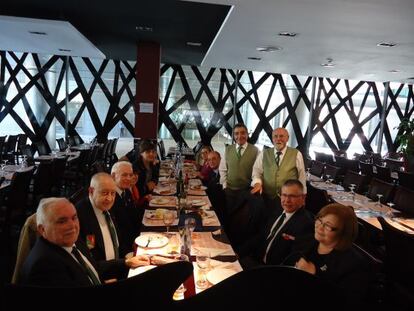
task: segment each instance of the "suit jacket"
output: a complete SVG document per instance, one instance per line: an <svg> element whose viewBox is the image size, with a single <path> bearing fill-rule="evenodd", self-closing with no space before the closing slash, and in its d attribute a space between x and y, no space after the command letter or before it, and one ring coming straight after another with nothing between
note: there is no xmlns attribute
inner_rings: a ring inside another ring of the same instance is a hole
<svg viewBox="0 0 414 311"><path fill-rule="evenodd" d="M116 196L115 201L111 211L118 225L120 235L127 249L132 249L136 237L139 236L142 219L145 208L137 207L132 200L132 196L129 190L125 190L125 199L121 197L117 192Z"/></svg>
<svg viewBox="0 0 414 311"><path fill-rule="evenodd" d="M308 211L303 208L301 208L287 221L277 234L268 252L266 264L273 265L280 265L290 253L293 246L294 241L297 237L309 235L314 231L314 221L312 216ZM267 238L276 219L280 216L281 212L280 213L272 215L260 233L248 241L241 249L241 256L246 255L254 257L258 263L263 264L263 259L268 245Z"/></svg>
<svg viewBox="0 0 414 311"><path fill-rule="evenodd" d="M88 197L80 201L76 206L77 212L80 224L80 230L79 239L85 242L95 260L97 261L106 260L104 242L101 230L97 219L91 203ZM125 254L132 250L132 246L128 249L124 240L121 234L120 234L116 219L112 214L112 210L111 209L110 214L113 222L115 226L118 237L119 245L119 254L120 258L124 258Z"/></svg>
<svg viewBox="0 0 414 311"><path fill-rule="evenodd" d="M92 285L87 275L77 261L66 251L64 249L49 242L42 237L39 237L24 264L22 270L20 283L27 285L47 286L56 287L88 286ZM99 267L82 244L77 245L78 249L84 254L99 273Z"/></svg>

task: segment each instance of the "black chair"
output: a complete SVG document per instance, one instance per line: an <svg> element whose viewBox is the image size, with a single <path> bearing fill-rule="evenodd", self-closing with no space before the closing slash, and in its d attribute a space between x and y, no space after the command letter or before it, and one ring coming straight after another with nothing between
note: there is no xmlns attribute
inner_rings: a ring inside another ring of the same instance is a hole
<svg viewBox="0 0 414 311"><path fill-rule="evenodd" d="M159 155L161 159L161 160L165 160L166 158L166 154L164 142L162 139L160 139L157 144L159 149Z"/></svg>
<svg viewBox="0 0 414 311"><path fill-rule="evenodd" d="M336 310L344 310L344 303L337 303L344 300L335 284L328 283L310 274L294 268L283 266L263 266L256 268L242 271L190 298L174 302L173 307L178 310L194 310L198 309L207 310L266 310L270 309L279 310L302 310L304 305L310 309L329 310L334 305ZM324 300L321 304L321 293L323 293Z"/></svg>
<svg viewBox="0 0 414 311"><path fill-rule="evenodd" d="M308 211L315 215L320 211L320 209L331 202L326 190L322 190L317 188L313 186L308 182L307 183L307 193L305 202L305 206Z"/></svg>
<svg viewBox="0 0 414 311"><path fill-rule="evenodd" d="M315 175L313 176L321 177L323 173L325 165L325 164L319 161L313 161L311 166L310 169L310 174Z"/></svg>
<svg viewBox="0 0 414 311"><path fill-rule="evenodd" d="M315 160L320 162L328 164L332 164L334 163L334 159L333 155L329 154L322 153L318 152L315 151Z"/></svg>
<svg viewBox="0 0 414 311"><path fill-rule="evenodd" d="M4 310L12 309L17 310L23 309L27 305L37 301L47 293L48 298L48 302L42 305L42 310L56 310L56 304L63 304L62 308L65 310L76 310L81 304L83 308L94 310L117 310L121 308L132 309L145 301L145 305L150 304L154 310L158 310L162 308L168 311L173 302L173 295L175 291L192 273L193 268L191 263L183 261L160 266L133 277L111 283L101 285L85 287L67 287L63 288L51 287L26 286L10 284L6 284L3 289L4 297L2 302L5 306Z"/></svg>
<svg viewBox="0 0 414 311"><path fill-rule="evenodd" d="M33 185L32 196L33 194L32 202L32 206L35 208L40 200L45 197L51 196L54 179L54 165L52 161L42 161L38 166L35 173L33 177Z"/></svg>
<svg viewBox="0 0 414 311"><path fill-rule="evenodd" d="M353 184L355 185L355 192L361 194L365 193L366 189L367 189L366 180L366 176L353 171L347 171L343 181L343 186L348 192L350 189L350 185Z"/></svg>
<svg viewBox="0 0 414 311"><path fill-rule="evenodd" d="M414 235L401 231L391 225L383 217L378 217L378 220L382 226L386 251L385 265L387 281L387 292L393 305L398 305L404 309L402 310L411 310L414 305L414 285L412 281L412 277L414 274Z"/></svg>
<svg viewBox="0 0 414 311"><path fill-rule="evenodd" d="M38 141L33 143L36 147L37 153L38 151L39 156L43 155L47 155L50 154L51 151L49 145L42 141Z"/></svg>
<svg viewBox="0 0 414 311"><path fill-rule="evenodd" d="M403 186L412 190L414 190L414 173L405 172L401 171L398 171L398 181L399 185Z"/></svg>
<svg viewBox="0 0 414 311"><path fill-rule="evenodd" d="M64 139L65 138L58 138L60 139L56 139L57 143L58 143L59 151L64 151L66 150L68 146Z"/></svg>
<svg viewBox="0 0 414 311"><path fill-rule="evenodd" d="M400 211L408 216L414 216L414 191L409 189L402 186L397 186L396 189L393 201L394 205L395 204L394 208Z"/></svg>
<svg viewBox="0 0 414 311"><path fill-rule="evenodd" d="M369 186L367 196L368 197L373 200L377 200L378 199L377 194L381 194L383 195L380 200L382 204L386 204L386 203L391 201L393 193L394 188L394 184L386 182L376 178L373 178Z"/></svg>
<svg viewBox="0 0 414 311"><path fill-rule="evenodd" d="M77 134L73 136L74 141L75 145L81 145L83 142L82 138Z"/></svg>
<svg viewBox="0 0 414 311"><path fill-rule="evenodd" d="M341 168L335 166L329 165L331 164L326 164L324 170L323 175L323 179L327 181L328 177L334 181L334 182L338 182L338 179Z"/></svg>
<svg viewBox="0 0 414 311"><path fill-rule="evenodd" d="M376 165L374 165L373 171L374 169L374 174L373 176L386 182L392 182L391 173L391 169L388 167Z"/></svg>

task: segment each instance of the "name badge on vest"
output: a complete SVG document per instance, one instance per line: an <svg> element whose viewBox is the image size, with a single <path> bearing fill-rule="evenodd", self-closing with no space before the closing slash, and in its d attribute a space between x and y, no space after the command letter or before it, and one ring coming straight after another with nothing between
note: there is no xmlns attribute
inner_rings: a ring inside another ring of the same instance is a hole
<svg viewBox="0 0 414 311"><path fill-rule="evenodd" d="M86 244L88 248L89 249L93 249L95 246L95 235L93 234L91 234L86 236Z"/></svg>

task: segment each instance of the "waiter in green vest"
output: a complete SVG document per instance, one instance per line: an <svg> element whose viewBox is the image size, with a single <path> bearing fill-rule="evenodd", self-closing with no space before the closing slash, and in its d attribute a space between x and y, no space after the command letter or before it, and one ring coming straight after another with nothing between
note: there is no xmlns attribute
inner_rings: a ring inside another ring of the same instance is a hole
<svg viewBox="0 0 414 311"><path fill-rule="evenodd" d="M228 214L230 214L239 207L238 199L242 193L249 189L251 184L252 171L253 165L259 152L258 151L257 147L247 142L248 138L248 132L247 127L243 124L239 123L234 126L233 134L236 144L230 145L225 148L224 161L221 161L219 169L220 177L220 181L226 194L226 207Z"/></svg>
<svg viewBox="0 0 414 311"><path fill-rule="evenodd" d="M291 179L297 179L304 185L304 193L306 193L306 178L303 158L301 152L294 148L288 147L287 143L289 139L289 132L284 128L277 128L272 133L273 148L266 149L258 155L253 167L252 178L252 188L251 193L263 194L265 205L273 210L275 206L280 206L280 199L279 197L281 188L285 181Z"/></svg>

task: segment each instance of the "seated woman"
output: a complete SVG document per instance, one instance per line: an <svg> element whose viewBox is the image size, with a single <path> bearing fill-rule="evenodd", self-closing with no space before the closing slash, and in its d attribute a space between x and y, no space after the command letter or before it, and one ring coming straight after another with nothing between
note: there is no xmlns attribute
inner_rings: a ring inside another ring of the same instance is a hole
<svg viewBox="0 0 414 311"><path fill-rule="evenodd" d="M156 145L155 145L149 140L145 140L140 143L139 149L139 156L137 160L133 164L133 170L138 173L138 178L137 185L140 196L145 196L151 193L155 187L158 182L159 174L159 162L157 159Z"/></svg>
<svg viewBox="0 0 414 311"><path fill-rule="evenodd" d="M197 158L196 164L199 171L199 176L202 180L208 177L210 174L212 170L208 163L208 155L212 150L213 149L209 146L203 146L201 149Z"/></svg>
<svg viewBox="0 0 414 311"><path fill-rule="evenodd" d="M327 281L334 283L342 289L343 289L346 296L350 296L350 301L357 304L365 293L367 289L370 278L368 266L368 261L354 248L353 243L358 233L358 229L357 218L354 211L351 207L335 203L327 205L320 210L315 219L315 229L314 236L295 241L295 245L291 253L285 261L285 264L294 266L299 269L315 275Z"/></svg>
<svg viewBox="0 0 414 311"><path fill-rule="evenodd" d="M137 184L139 177L139 173L134 171L133 176L131 179L131 186L130 190L131 190L132 199L136 207L145 207L146 202L149 202L151 199L151 195L149 194L144 196L140 195L137 185Z"/></svg>

